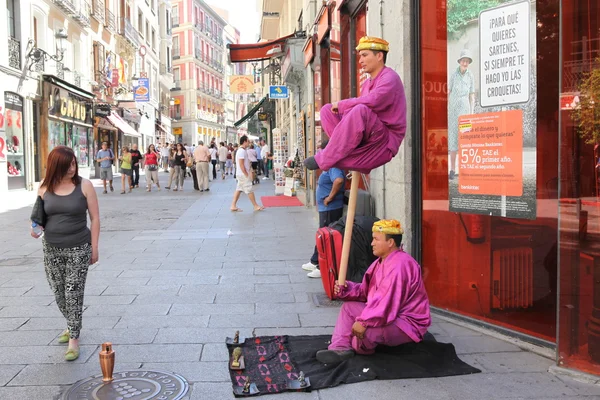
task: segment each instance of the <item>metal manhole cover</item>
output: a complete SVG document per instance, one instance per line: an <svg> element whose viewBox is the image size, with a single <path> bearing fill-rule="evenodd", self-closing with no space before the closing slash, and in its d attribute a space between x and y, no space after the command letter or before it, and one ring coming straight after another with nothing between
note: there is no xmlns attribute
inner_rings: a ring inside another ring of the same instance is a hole
<svg viewBox="0 0 600 400"><path fill-rule="evenodd" d="M187 393L189 389L189 385L185 379L177 374L158 371L150 371L137 370L133 371L117 372L113 374L114 380L111 382L102 382L102 375L84 379L76 383L68 389L60 399L64 400L150 400L154 399L167 400L175 400L182 399Z"/></svg>
<svg viewBox="0 0 600 400"><path fill-rule="evenodd" d="M343 303L343 301L337 300L330 300L325 293L312 293L311 296L314 304L319 307L327 307L334 308L341 307Z"/></svg>

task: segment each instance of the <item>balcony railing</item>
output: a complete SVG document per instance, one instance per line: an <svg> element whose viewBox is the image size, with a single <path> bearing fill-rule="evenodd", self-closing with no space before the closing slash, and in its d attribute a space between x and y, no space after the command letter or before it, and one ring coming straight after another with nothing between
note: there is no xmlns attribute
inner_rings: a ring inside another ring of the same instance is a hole
<svg viewBox="0 0 600 400"><path fill-rule="evenodd" d="M21 70L21 55L20 42L14 38L10 37L8 39L9 62L9 66L16 69Z"/></svg>
<svg viewBox="0 0 600 400"><path fill-rule="evenodd" d="M73 19L75 19L81 26L85 27L89 27L91 24L90 17L92 10L90 3L86 0L79 2L79 8L73 15Z"/></svg>
<svg viewBox="0 0 600 400"><path fill-rule="evenodd" d="M195 58L202 61L204 57L204 54L201 49L197 48L195 48L195 53L194 51L195 57Z"/></svg>
<svg viewBox="0 0 600 400"><path fill-rule="evenodd" d="M69 15L75 14L77 10L76 9L75 3L71 0L54 0L55 4Z"/></svg>
<svg viewBox="0 0 600 400"><path fill-rule="evenodd" d="M179 17L177 16L172 16L172 26L174 27L178 27L179 25Z"/></svg>
<svg viewBox="0 0 600 400"><path fill-rule="evenodd" d="M64 72L65 72L64 68L64 64L61 62L56 62L56 76L61 79L64 79Z"/></svg>
<svg viewBox="0 0 600 400"><path fill-rule="evenodd" d="M204 29L204 24L201 22L196 21L194 24L195 27L201 31L205 30Z"/></svg>
<svg viewBox="0 0 600 400"><path fill-rule="evenodd" d="M174 80L173 87L171 90L180 90L181 88L181 84L180 80Z"/></svg>
<svg viewBox="0 0 600 400"><path fill-rule="evenodd" d="M93 0L93 5L92 16L98 21L103 24L104 24L105 20L105 4L103 0Z"/></svg>
<svg viewBox="0 0 600 400"><path fill-rule="evenodd" d="M180 58L180 48L178 47L173 47L172 50L172 55L173 59L177 59Z"/></svg>
<svg viewBox="0 0 600 400"><path fill-rule="evenodd" d="M76 87L81 87L81 76L78 72L74 72L74 76L73 81Z"/></svg>
<svg viewBox="0 0 600 400"><path fill-rule="evenodd" d="M34 68L35 72L41 73L45 71L45 59L46 58L42 57L36 62L35 61Z"/></svg>
<svg viewBox="0 0 600 400"><path fill-rule="evenodd" d="M135 47L138 47L140 44L140 37L139 33L135 27L131 23L129 19L125 17L120 17L120 29L119 34L121 35Z"/></svg>
<svg viewBox="0 0 600 400"><path fill-rule="evenodd" d="M105 9L105 18L104 27L113 33L117 33L117 22L116 17L109 9Z"/></svg>
<svg viewBox="0 0 600 400"><path fill-rule="evenodd" d="M163 74L172 74L172 66L171 66L164 64L161 63L160 66L160 73Z"/></svg>

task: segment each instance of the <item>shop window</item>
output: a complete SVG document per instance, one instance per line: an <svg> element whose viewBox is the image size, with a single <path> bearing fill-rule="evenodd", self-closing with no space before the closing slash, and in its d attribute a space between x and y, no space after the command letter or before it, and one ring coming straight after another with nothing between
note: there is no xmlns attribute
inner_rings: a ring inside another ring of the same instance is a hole
<svg viewBox="0 0 600 400"><path fill-rule="evenodd" d="M559 167L559 178L551 182L551 190L559 191L559 210L560 214L559 239L560 268L559 281L559 333L558 341L559 365L598 375L600 371L600 153L600 137L598 129L600 125L600 107L597 102L600 88L600 4L596 1L578 0L570 1L564 0L561 9L561 31L562 57L556 65L548 66L555 71L560 67L560 119L558 144L560 148ZM556 86L559 80L546 83Z"/></svg>
<svg viewBox="0 0 600 400"><path fill-rule="evenodd" d="M559 87L559 14L558 1L542 0L529 3L498 0L491 2L450 2L421 0L420 42L421 48L421 104L422 260L423 274L432 306L459 313L551 342L556 342L557 323L558 217L559 140L558 111ZM507 67L503 56L489 54L505 50L513 52L521 64ZM518 6L520 21L507 28L503 18L490 22L494 18L512 14ZM520 34L507 41L495 33L513 28ZM496 69L508 74L508 79L492 87L487 84L496 79ZM499 44L480 45L480 37L490 41L498 38ZM481 138L490 131L501 132L500 136L491 135L487 142ZM505 98L509 90L523 97ZM500 106L495 95L507 100ZM507 44L500 48L480 47ZM461 70L459 58L466 63ZM512 8L494 9L495 5ZM480 26L480 18L488 22Z"/></svg>

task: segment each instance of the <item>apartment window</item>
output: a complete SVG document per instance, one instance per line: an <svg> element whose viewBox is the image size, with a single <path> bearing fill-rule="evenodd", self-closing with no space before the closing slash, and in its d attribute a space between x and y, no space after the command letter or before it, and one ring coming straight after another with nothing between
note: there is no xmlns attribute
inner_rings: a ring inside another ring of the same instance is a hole
<svg viewBox="0 0 600 400"><path fill-rule="evenodd" d="M146 44L149 45L150 45L150 27L149 22L150 21L146 20L146 30L145 28L146 34L145 38L146 40Z"/></svg>
<svg viewBox="0 0 600 400"><path fill-rule="evenodd" d="M201 23L201 20L199 20L199 8L196 6L194 6L193 18L194 18L193 22L196 24Z"/></svg>
<svg viewBox="0 0 600 400"><path fill-rule="evenodd" d="M15 21L16 20L15 15L16 9L17 9L15 0L6 0L7 4L7 18L8 32L8 36L11 37L15 38L16 36Z"/></svg>
<svg viewBox="0 0 600 400"><path fill-rule="evenodd" d="M173 25L179 25L179 12L178 5L173 5L172 8L172 13L171 11Z"/></svg>
<svg viewBox="0 0 600 400"><path fill-rule="evenodd" d="M166 49L166 54L167 66L170 70L172 64L171 63L172 60L171 49L172 48L168 47Z"/></svg>
<svg viewBox="0 0 600 400"><path fill-rule="evenodd" d="M179 67L175 67L173 70L174 82L175 87L181 87L180 82L180 69Z"/></svg>
<svg viewBox="0 0 600 400"><path fill-rule="evenodd" d="M173 57L180 57L180 46L179 35L174 35L173 38L173 47L172 51L173 53Z"/></svg>
<svg viewBox="0 0 600 400"><path fill-rule="evenodd" d="M141 10L139 10L138 13L138 30L140 34L144 37L143 14Z"/></svg>
<svg viewBox="0 0 600 400"><path fill-rule="evenodd" d="M151 0L151 10L153 14L155 14L156 6L156 0Z"/></svg>
<svg viewBox="0 0 600 400"><path fill-rule="evenodd" d="M155 53L156 53L156 36L155 29L152 29L151 39L152 43L152 48Z"/></svg>
<svg viewBox="0 0 600 400"><path fill-rule="evenodd" d="M151 84L152 86L153 98L158 100L159 99L158 82L158 70L155 66L152 69L152 80Z"/></svg>

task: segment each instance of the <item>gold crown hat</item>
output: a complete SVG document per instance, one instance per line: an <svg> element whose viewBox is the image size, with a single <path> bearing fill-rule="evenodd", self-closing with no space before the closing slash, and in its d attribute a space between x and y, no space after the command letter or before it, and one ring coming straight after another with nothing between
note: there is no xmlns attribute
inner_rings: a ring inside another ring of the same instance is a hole
<svg viewBox="0 0 600 400"><path fill-rule="evenodd" d="M365 36L360 39L358 46L356 48L357 51L365 50L369 50L389 52L389 42L377 37Z"/></svg>
<svg viewBox="0 0 600 400"><path fill-rule="evenodd" d="M400 235L404 233L403 229L399 221L395 220L381 220L374 223L373 226L372 231L391 235Z"/></svg>

